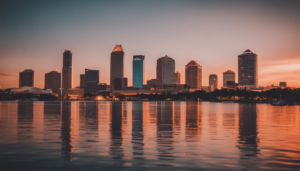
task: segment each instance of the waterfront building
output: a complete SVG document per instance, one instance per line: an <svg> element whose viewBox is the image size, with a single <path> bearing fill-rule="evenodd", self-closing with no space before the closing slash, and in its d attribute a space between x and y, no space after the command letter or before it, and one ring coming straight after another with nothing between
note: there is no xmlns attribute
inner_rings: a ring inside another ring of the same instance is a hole
<svg viewBox="0 0 300 171"><path fill-rule="evenodd" d="M242 53L244 54L239 55L238 58L238 77L239 85L242 86L248 86L251 88L257 88L258 86L258 79L257 74L258 76L257 58L257 54L253 53L251 50L247 49L247 50Z"/></svg>
<svg viewBox="0 0 300 171"><path fill-rule="evenodd" d="M187 86L191 89L201 89L202 85L202 68L196 61L192 60L185 66L186 82Z"/></svg>
<svg viewBox="0 0 300 171"><path fill-rule="evenodd" d="M45 89L51 89L53 93L57 92L61 87L61 73L59 73L56 71L52 71L50 72L45 74Z"/></svg>
<svg viewBox="0 0 300 171"><path fill-rule="evenodd" d="M80 87L83 88L85 87L85 74L80 74Z"/></svg>
<svg viewBox="0 0 300 171"><path fill-rule="evenodd" d="M235 82L235 72L231 71L232 70L228 70L224 72L223 73L223 87L228 87L227 83L228 81L232 81Z"/></svg>
<svg viewBox="0 0 300 171"><path fill-rule="evenodd" d="M34 71L31 69L25 69L24 71L19 73L19 87L28 86L29 86L33 87L34 85Z"/></svg>
<svg viewBox="0 0 300 171"><path fill-rule="evenodd" d="M68 50L65 50L63 54L63 60L62 77L62 87L64 90L68 90L66 89L72 88L72 51Z"/></svg>
<svg viewBox="0 0 300 171"><path fill-rule="evenodd" d="M174 80L175 74L175 60L171 58L166 55L167 56L162 57L157 60L157 77L158 84L175 84L175 78Z"/></svg>
<svg viewBox="0 0 300 171"><path fill-rule="evenodd" d="M112 91L114 88L114 79L117 78L123 78L124 76L124 54L125 54L121 45L116 45L111 54L110 71L110 84Z"/></svg>
<svg viewBox="0 0 300 171"><path fill-rule="evenodd" d="M178 70L174 75L175 82L174 80L175 84L180 84L180 74Z"/></svg>
<svg viewBox="0 0 300 171"><path fill-rule="evenodd" d="M137 55L133 56L133 86L139 88L141 88L143 86L144 78L144 60L145 56L143 55Z"/></svg>
<svg viewBox="0 0 300 171"><path fill-rule="evenodd" d="M213 91L218 88L218 79L216 74L212 74L210 75L209 76L209 86L211 89L211 91Z"/></svg>
<svg viewBox="0 0 300 171"><path fill-rule="evenodd" d="M115 78L114 81L113 86L114 84L114 90L122 90L122 89L124 86L124 78Z"/></svg>
<svg viewBox="0 0 300 171"><path fill-rule="evenodd" d="M157 79L150 79L152 80L147 80L147 85L157 85L158 83Z"/></svg>
<svg viewBox="0 0 300 171"><path fill-rule="evenodd" d="M96 93L100 90L106 90L106 84L99 84L99 70L97 70L85 69L85 79L84 92L85 94Z"/></svg>

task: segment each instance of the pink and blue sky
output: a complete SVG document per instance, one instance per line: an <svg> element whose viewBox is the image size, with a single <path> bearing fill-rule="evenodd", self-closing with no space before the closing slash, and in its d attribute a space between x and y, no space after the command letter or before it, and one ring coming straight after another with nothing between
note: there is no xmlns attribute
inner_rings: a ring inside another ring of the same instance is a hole
<svg viewBox="0 0 300 171"><path fill-rule="evenodd" d="M203 86L208 86L208 74L217 74L220 88L222 84L222 73L227 70L235 70L237 82L238 56L248 48L258 55L258 85L263 86L277 84L281 81L286 81L289 86L300 87L300 1L296 0L281 1L277 0L254 0L250 1L234 0L189 0L181 1L173 0L151 1L131 0L109 1L58 1L54 0L44 1L35 0L21 1L0 1L0 85L2 89L18 87L19 78L19 72L25 69L33 69L35 73L34 87L44 88L44 74L51 71L62 72L62 55L65 49L71 50L73 54L73 87L79 86L80 74L84 73L84 68L100 70L100 82L109 84L110 70L110 54L116 44L121 44L125 52L125 77L128 77L129 85L132 85L132 61L133 55L145 55L145 81L156 77L156 60L160 57L167 55L175 59L176 68L181 74L181 83L185 83L185 66L192 58L203 67Z"/></svg>

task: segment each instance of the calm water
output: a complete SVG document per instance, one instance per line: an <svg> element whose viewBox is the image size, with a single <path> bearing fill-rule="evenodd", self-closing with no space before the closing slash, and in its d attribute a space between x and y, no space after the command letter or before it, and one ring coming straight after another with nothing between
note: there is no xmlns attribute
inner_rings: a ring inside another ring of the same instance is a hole
<svg viewBox="0 0 300 171"><path fill-rule="evenodd" d="M157 102L107 102L101 101L45 102L39 101L11 102L1 101L0 106L0 170L114 170L232 170L300 170L300 106L273 106L266 104L248 104L197 102L173 102L169 101Z"/></svg>

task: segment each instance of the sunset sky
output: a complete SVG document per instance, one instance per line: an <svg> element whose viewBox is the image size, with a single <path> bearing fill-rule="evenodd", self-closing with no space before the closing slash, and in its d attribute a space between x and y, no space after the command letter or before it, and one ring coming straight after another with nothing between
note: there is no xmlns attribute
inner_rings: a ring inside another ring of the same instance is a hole
<svg viewBox="0 0 300 171"><path fill-rule="evenodd" d="M223 81L222 73L227 70L233 70L236 74L237 83L238 55L249 49L258 55L258 85L265 86L273 84L277 85L281 81L286 81L288 86L300 87L300 0L253 0L249 1L233 0L186 0L182 1L172 0L152 0L144 1L140 0L134 1L129 0L111 1L57 1L53 0L45 1L24 1L0 1L0 85L2 89L18 87L19 81L19 73L25 69L34 69L34 87L44 88L45 73L52 71L62 72L62 56L65 49L71 50L73 54L73 87L79 86L80 74L84 73L84 68L100 70L100 82L109 84L110 70L110 54L116 44L121 44L125 52L125 75L128 79L129 85L132 86L132 61L133 55L145 55L145 84L148 79L156 78L156 60L160 57L167 55L175 59L175 69L181 73L181 84L185 83L185 66L192 58L201 65L203 70L203 86L207 86L209 74L218 74L219 89Z"/></svg>

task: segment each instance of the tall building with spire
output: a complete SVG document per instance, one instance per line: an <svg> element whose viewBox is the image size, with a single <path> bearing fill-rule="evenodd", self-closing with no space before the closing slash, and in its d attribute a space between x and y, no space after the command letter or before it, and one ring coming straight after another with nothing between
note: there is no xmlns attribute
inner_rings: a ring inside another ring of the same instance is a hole
<svg viewBox="0 0 300 171"><path fill-rule="evenodd" d="M32 86L33 88L34 84L34 71L31 69L25 69L24 71L19 73L19 87L28 86Z"/></svg>
<svg viewBox="0 0 300 171"><path fill-rule="evenodd" d="M167 56L162 57L157 60L157 83L160 84L175 84L175 60L171 58L166 55Z"/></svg>
<svg viewBox="0 0 300 171"><path fill-rule="evenodd" d="M133 86L139 88L141 88L143 86L144 80L144 60L145 56L141 55L137 55L133 56Z"/></svg>
<svg viewBox="0 0 300 171"><path fill-rule="evenodd" d="M247 49L247 50L242 53L242 54L238 56L238 77L239 85L242 86L248 86L251 88L257 88L258 86L258 79L257 74L258 76L257 58L257 54L253 53L251 50Z"/></svg>
<svg viewBox="0 0 300 171"><path fill-rule="evenodd" d="M72 51L68 50L65 50L63 54L63 60L62 77L62 88L65 90L72 88Z"/></svg>
<svg viewBox="0 0 300 171"><path fill-rule="evenodd" d="M192 60L185 66L186 82L187 86L192 89L201 89L202 85L202 68L196 61Z"/></svg>
<svg viewBox="0 0 300 171"><path fill-rule="evenodd" d="M111 88L113 91L114 83L114 79L117 78L123 78L124 76L124 56L125 54L121 45L116 45L111 54L110 71L110 82Z"/></svg>

